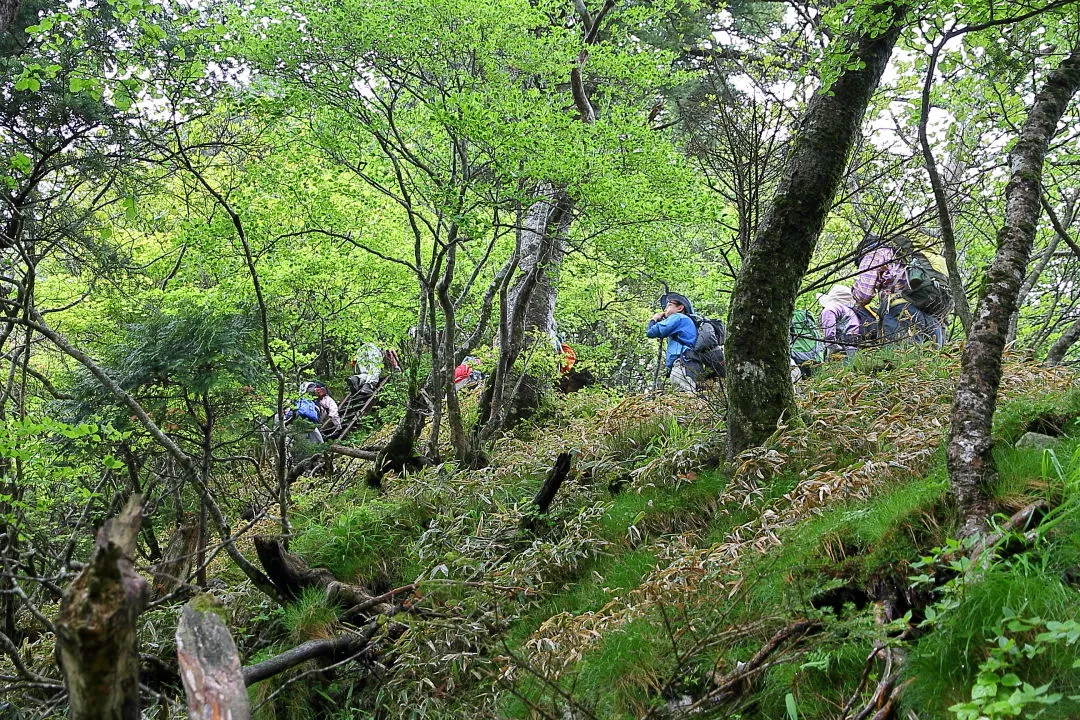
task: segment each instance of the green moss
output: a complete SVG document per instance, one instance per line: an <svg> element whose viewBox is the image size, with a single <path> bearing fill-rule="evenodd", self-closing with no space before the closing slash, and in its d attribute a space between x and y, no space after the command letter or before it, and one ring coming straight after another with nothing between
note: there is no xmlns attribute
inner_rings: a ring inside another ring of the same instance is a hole
<svg viewBox="0 0 1080 720"><path fill-rule="evenodd" d="M200 593L191 598L189 605L195 610L199 612L211 612L215 614L228 626L229 621L228 612L222 603L215 597L208 593Z"/></svg>

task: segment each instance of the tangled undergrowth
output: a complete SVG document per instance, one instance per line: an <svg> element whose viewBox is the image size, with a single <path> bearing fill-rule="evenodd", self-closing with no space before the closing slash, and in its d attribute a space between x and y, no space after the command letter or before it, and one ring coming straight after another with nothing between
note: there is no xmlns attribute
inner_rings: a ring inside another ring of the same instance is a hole
<svg viewBox="0 0 1080 720"><path fill-rule="evenodd" d="M469 472L448 464L387 481L384 498L369 499L367 490L347 490L329 502L313 491L300 506L308 508L296 547L310 546L309 560L320 558L320 538L346 520L366 513L335 509L343 501L404 508L423 520L407 533L408 523L370 528L386 554L383 587L420 581L409 602L428 609L428 617L401 616L409 630L388 644L373 694L360 693L346 717L359 717L375 706L387 717L552 716L636 717L720 710L726 674L798 618L814 617L815 604L845 605L846 592L867 607L854 585L903 583L906 563L948 534L950 519L940 453L954 385L956 356L881 352L864 356L854 367L829 367L800 387L800 412L764 446L740 455L729 474L713 469L723 455L722 394L693 398L660 394L620 399L598 390L569 396L514 433L496 441L489 468ZM783 707L802 676L781 671L808 663L857 677L869 649L882 642L882 620L864 613L856 619L813 618L816 651L797 644L777 650L770 661L776 668L758 677L761 707ZM1002 397L1059 397L1075 381L1070 373L1012 361L1006 371ZM557 455L566 449L574 452L573 470L549 514L538 519L530 501ZM367 536L363 522L339 534ZM817 716L807 690L802 714ZM338 680L337 691L358 686L346 676ZM901 564L891 575L880 568Z"/></svg>
<svg viewBox="0 0 1080 720"><path fill-rule="evenodd" d="M932 568L958 561L947 549L954 524L941 452L958 360L953 354L865 353L854 366L825 367L799 388L799 412L762 447L744 453L723 469L723 397L718 388L699 398L666 394L620 397L595 389L558 399L532 421L494 443L489 468L468 471L450 463L386 480L381 494L363 485L360 469L342 463L333 477L300 481L294 488L291 548L312 566L329 568L339 580L394 594L398 612L377 625L370 650L329 670L303 666L253 690L257 718L554 717L641 718L646 717L851 718L875 702L908 703L920 719L953 717L947 708L965 702L988 654L986 638L1008 634L1009 620L991 611L1006 606L1030 628L1058 628L1076 605L1075 581L1050 581L1080 571L1080 527L1060 520L1032 547L960 586L967 573ZM1065 479L1074 467L1063 459L1052 473L1040 452L1004 450L1038 418L1054 417L1064 435L1080 435L1080 398L1071 372L1011 360L1006 366L996 432L1002 442L1000 503L1011 512L1042 498L1055 507L1073 496ZM321 592L308 591L284 609L274 609L221 559L210 566L245 661L251 664L303 642L346 633L350 625ZM1030 658L1005 657L1012 668L1080 692L1080 680L1063 671L1060 655L1073 649L1065 633ZM560 452L573 452L572 469L549 512L539 515L532 500ZM176 608L163 604L144 616L144 633L167 624ZM168 638L154 630L147 654L169 654ZM945 682L939 657L969 668ZM1058 702L1039 706L1052 715L1072 707L1064 693ZM273 520L265 519L255 528L272 532ZM915 566L928 556L936 559L922 571ZM156 706L151 716L175 716ZM1032 597L1017 602L1017 587Z"/></svg>

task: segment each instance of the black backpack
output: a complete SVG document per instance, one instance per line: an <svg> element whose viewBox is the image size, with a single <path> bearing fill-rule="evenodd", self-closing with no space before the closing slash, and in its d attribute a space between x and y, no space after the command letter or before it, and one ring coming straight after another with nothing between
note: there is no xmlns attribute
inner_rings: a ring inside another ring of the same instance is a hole
<svg viewBox="0 0 1080 720"><path fill-rule="evenodd" d="M721 319L711 319L694 316L693 319L698 330L697 339L693 348L685 353L687 361L700 363L707 372L706 376L710 374L723 378L725 374L725 361L723 345L726 339L726 327Z"/></svg>

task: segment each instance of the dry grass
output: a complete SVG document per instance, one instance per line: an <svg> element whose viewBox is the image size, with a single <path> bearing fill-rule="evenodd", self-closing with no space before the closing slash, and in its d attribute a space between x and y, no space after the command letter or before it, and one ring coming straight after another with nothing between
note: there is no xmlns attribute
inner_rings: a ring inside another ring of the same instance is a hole
<svg viewBox="0 0 1080 720"><path fill-rule="evenodd" d="M936 379L922 375L917 383L897 370L881 377L842 372L804 387L799 403L805 422L801 426L781 428L766 446L747 451L738 457L733 482L718 500L718 511L746 506L762 496L762 484L776 474L798 467L800 478L794 489L764 506L755 519L731 530L721 542L700 550L676 539L670 545L670 561L645 578L638 588L595 612L578 615L559 614L546 621L528 642L527 653L535 658L537 668L556 676L603 637L662 606L714 603L737 594L744 583L741 559L770 552L780 544L780 531L839 502L869 497L878 486L927 473L946 433L959 360L946 355L938 359L943 368ZM1077 380L1072 372L1045 368L1034 363L1011 360L1006 363L1000 399L1031 392L1067 391ZM831 551L842 557L843 547Z"/></svg>

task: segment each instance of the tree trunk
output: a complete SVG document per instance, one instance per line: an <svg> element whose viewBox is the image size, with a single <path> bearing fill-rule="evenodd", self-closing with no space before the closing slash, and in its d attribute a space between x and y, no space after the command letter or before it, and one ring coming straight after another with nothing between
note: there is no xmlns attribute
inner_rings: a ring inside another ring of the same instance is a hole
<svg viewBox="0 0 1080 720"><path fill-rule="evenodd" d="M928 138L927 128L931 104L931 88L939 54L945 43L944 40L934 46L923 87L921 99L921 111L918 129L919 141L934 195L943 246L943 256L946 262L955 312L960 321L965 335L969 332L972 322L971 313L962 279L959 273L954 228L944 183L939 172Z"/></svg>
<svg viewBox="0 0 1080 720"><path fill-rule="evenodd" d="M9 27L13 22L18 12L21 3L20 0L0 0L0 33L6 32Z"/></svg>
<svg viewBox="0 0 1080 720"><path fill-rule="evenodd" d="M548 381L546 374L549 365L547 356L534 364L534 353L557 357L554 313L557 295L558 275L565 249L565 239L572 221L573 202L562 188L547 184L540 189L541 197L529 207L520 238L520 277L510 289L502 319L507 326L509 342L500 350L505 357L496 381L502 384L501 392L497 391L490 410L492 423L487 435L510 426L527 417L539 407ZM525 356L527 368L523 376L513 371L514 365L521 356Z"/></svg>
<svg viewBox="0 0 1080 720"><path fill-rule="evenodd" d="M1040 254L1036 265L1026 277L1018 292L1016 307L1016 312L1011 316L1006 339L1006 343L1012 343L1017 339L1018 325L1020 312L1029 295L1056 251L1060 239L1056 234L1049 242L1045 249Z"/></svg>
<svg viewBox="0 0 1080 720"><path fill-rule="evenodd" d="M153 573L153 598L160 598L180 588L187 580L199 540L199 523L187 516L173 533L163 558L151 568Z"/></svg>
<svg viewBox="0 0 1080 720"><path fill-rule="evenodd" d="M973 325L964 350L959 381L954 400L947 456L951 487L962 517L961 535L981 534L993 507L989 492L997 476L993 457L992 424L1001 377L1002 356L1007 332L1030 256L1041 206L1041 176L1047 149L1065 109L1080 85L1080 49L1078 45L1064 62L1048 76L1045 86L1039 91L1010 156L1011 177L1006 189L1006 219L997 237L998 250L988 271Z"/></svg>
<svg viewBox="0 0 1080 720"><path fill-rule="evenodd" d="M1080 338L1080 319L1078 319L1058 338L1048 351L1047 360L1047 364L1051 366L1058 365L1062 363L1068 351Z"/></svg>
<svg viewBox="0 0 1080 720"><path fill-rule="evenodd" d="M499 336L500 350L498 366L488 379L480 403L481 420L476 427L476 446L480 447L497 433L528 417L537 409L550 382L547 373L558 353L554 317L559 270L565 250L565 241L572 219L573 202L563 188L545 184L540 188L540 198L529 207L519 235L516 253L520 259L520 275L501 303ZM523 356L526 369L523 374L514 369Z"/></svg>
<svg viewBox="0 0 1080 720"><path fill-rule="evenodd" d="M250 707L237 647L228 629L213 607L202 608L202 604L214 602L207 596L199 596L184 606L176 633L177 653L182 678L188 701L188 716L190 720L247 720L250 716Z"/></svg>
<svg viewBox="0 0 1080 720"><path fill-rule="evenodd" d="M795 412L794 392L789 373L789 326L800 281L807 270L813 251L843 174L863 116L899 35L898 8L888 4L884 9L895 16L890 28L874 37L862 36L853 41L851 63L859 66L844 71L827 92L818 91L809 104L798 137L794 142L777 190L737 279L730 317L730 330L727 341L728 453L731 458L746 449L760 444L774 432L780 419Z"/></svg>
<svg viewBox="0 0 1080 720"><path fill-rule="evenodd" d="M135 572L132 562L136 539L141 525L141 496L133 495L122 512L107 522L98 532L92 557L79 575L65 591L56 623L58 654L68 693L73 720L135 720L139 719L139 662L136 622L147 601L148 589L146 581Z"/></svg>

